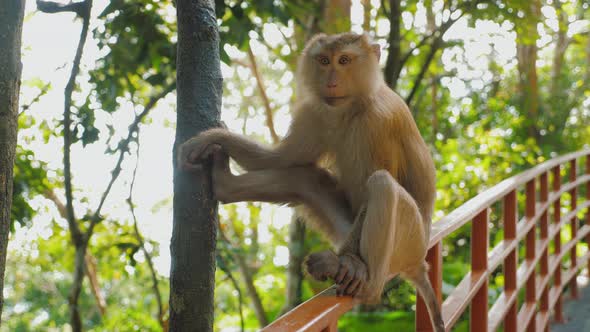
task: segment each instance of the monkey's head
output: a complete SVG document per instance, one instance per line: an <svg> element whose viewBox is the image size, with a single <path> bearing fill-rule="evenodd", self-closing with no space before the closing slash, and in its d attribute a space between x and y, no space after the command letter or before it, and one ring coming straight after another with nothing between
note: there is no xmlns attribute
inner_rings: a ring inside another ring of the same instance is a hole
<svg viewBox="0 0 590 332"><path fill-rule="evenodd" d="M298 74L298 84L299 92L307 96L315 97L332 106L344 105L357 98L367 97L376 92L383 82L382 76L379 66L380 48L378 44L372 42L367 34L343 33L342 34L332 35L319 34L312 38L306 46L299 61Z"/></svg>

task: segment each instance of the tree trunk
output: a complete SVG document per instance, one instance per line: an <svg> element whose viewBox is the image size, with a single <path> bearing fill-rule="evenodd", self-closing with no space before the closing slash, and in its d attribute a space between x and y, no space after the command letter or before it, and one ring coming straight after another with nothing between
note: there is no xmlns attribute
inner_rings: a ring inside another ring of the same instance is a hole
<svg viewBox="0 0 590 332"><path fill-rule="evenodd" d="M550 97L548 101L551 106L545 110L549 119L556 126L552 131L550 127L547 134L562 136L562 131L565 127L570 113L570 106L574 107L581 98L575 89L569 91L563 83L562 75L566 52L572 40L567 36L568 28L568 15L562 7L561 1L554 1L553 5L556 11L558 22L558 28L553 58L550 92ZM586 81L584 81L583 88L587 86Z"/></svg>
<svg viewBox="0 0 590 332"><path fill-rule="evenodd" d="M215 272L215 253L217 226L217 202L212 199L210 165L205 165L203 172L183 172L176 167L176 158L173 157L174 174L173 226L171 246L170 301L170 331L213 331ZM215 6L213 0L177 0L178 35L177 70L177 124L176 139L173 151L176 157L177 146L193 136L209 128L219 126L221 105L222 85L219 52L219 35L215 12Z"/></svg>
<svg viewBox="0 0 590 332"><path fill-rule="evenodd" d="M439 81L434 74L432 78L431 89L431 102L432 112L431 116L432 136L432 143L434 147L437 137L439 124L437 112L438 110L438 89Z"/></svg>
<svg viewBox="0 0 590 332"><path fill-rule="evenodd" d="M537 23L540 16L540 4L538 0L530 1L529 16L525 22L519 23L524 25L523 29L518 30L517 39L517 56L519 75L519 84L521 96L521 111L524 112L528 122L526 128L528 135L538 141L539 136L536 124L538 118L539 104L539 99L538 82L536 66L537 54L537 49L536 42L538 38Z"/></svg>
<svg viewBox="0 0 590 332"><path fill-rule="evenodd" d="M386 83L393 89L395 89L398 81L401 70L401 13L400 0L390 0L389 16L390 26L390 32L388 41L389 45L389 51L384 72Z"/></svg>
<svg viewBox="0 0 590 332"><path fill-rule="evenodd" d="M351 27L351 22L350 18L351 14L351 0L327 0L326 6L324 8L324 14L323 12L324 20L320 26L322 31L329 34L332 34L350 31Z"/></svg>
<svg viewBox="0 0 590 332"><path fill-rule="evenodd" d="M75 254L73 280L68 299L70 307L70 323L74 332L79 332L83 331L82 317L80 312L79 301L83 286L83 281L85 274L85 258L87 247L87 241L82 245L75 247Z"/></svg>
<svg viewBox="0 0 590 332"><path fill-rule="evenodd" d="M370 0L364 0L362 1L363 9L363 18L364 16L363 23L363 30L368 33L371 29L371 9L372 9Z"/></svg>
<svg viewBox="0 0 590 332"><path fill-rule="evenodd" d="M297 208L293 208L293 215L289 229L289 263L287 269L286 302L284 306L280 312L285 313L298 305L302 302L302 290L303 272L302 267L304 258L306 253L305 246L305 239L306 227L304 218Z"/></svg>
<svg viewBox="0 0 590 332"><path fill-rule="evenodd" d="M439 84L436 72L431 72L431 108L431 124L432 128L431 141L434 147L435 146L437 133L438 133L438 119L437 115L438 105L438 86ZM435 33L437 28L436 26L435 15L433 11L433 7L431 1L425 3L426 10L427 26L428 32L431 34Z"/></svg>
<svg viewBox="0 0 590 332"><path fill-rule="evenodd" d="M233 256L237 263L240 271L243 277L247 292L252 302L254 312L261 328L269 324L269 321L261 299L259 294L254 284L254 281L251 270L243 256L236 252Z"/></svg>
<svg viewBox="0 0 590 332"><path fill-rule="evenodd" d="M11 221L11 209L13 189L13 173L17 136L17 122L19 102L20 81L22 68L21 59L21 48L22 28L25 4L25 0L5 0L0 6L0 141L0 323L3 304L3 292L7 245Z"/></svg>
<svg viewBox="0 0 590 332"><path fill-rule="evenodd" d="M568 19L567 15L563 9L560 1L555 1L554 6L557 14L558 22L558 28L555 49L553 57L553 61L551 83L551 92L552 98L559 98L563 96L563 91L560 87L560 81L565 55L565 54L569 45L569 40L567 35L568 27Z"/></svg>

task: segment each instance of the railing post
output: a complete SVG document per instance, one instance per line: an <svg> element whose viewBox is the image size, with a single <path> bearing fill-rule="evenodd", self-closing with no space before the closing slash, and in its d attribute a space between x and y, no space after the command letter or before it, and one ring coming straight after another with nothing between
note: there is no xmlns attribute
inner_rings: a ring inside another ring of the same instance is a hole
<svg viewBox="0 0 590 332"><path fill-rule="evenodd" d="M586 175L590 175L590 155L589 153L586 157L586 172L585 170ZM586 200L590 202L590 181L586 183ZM585 223L586 225L590 225L590 209L587 209L586 214L586 219ZM586 242L590 247L590 233L586 238ZM587 268L589 276L590 274L590 259L587 263Z"/></svg>
<svg viewBox="0 0 590 332"><path fill-rule="evenodd" d="M549 278L549 246L546 245L541 256L541 276L544 280ZM546 209L541 216L541 243L545 243L549 237L549 218ZM546 203L549 199L549 184L547 172L544 172L541 176L540 180L541 184L541 202ZM549 292L550 286L548 281L541 291L541 312L544 313L549 314ZM547 325L544 329L545 331L549 331L549 326Z"/></svg>
<svg viewBox="0 0 590 332"><path fill-rule="evenodd" d="M439 241L428 251L426 260L429 265L429 279L434 290L439 306L442 302L442 241ZM425 332L434 331L426 306L421 296L417 291L417 296L415 325L416 331Z"/></svg>
<svg viewBox="0 0 590 332"><path fill-rule="evenodd" d="M486 208L479 213L473 220L471 234L471 270L473 278L478 274L486 272L488 265L488 249L489 245L488 240L488 209ZM470 331L486 331L488 324L488 280L486 279L482 285L477 291L472 301L470 308Z"/></svg>
<svg viewBox="0 0 590 332"><path fill-rule="evenodd" d="M540 232L541 242L543 243L548 240L548 235L549 223L547 210L545 210L541 216L540 223ZM541 202L546 203L548 200L548 175L545 171L540 178L540 196ZM543 278L548 278L549 265L548 256L548 246L546 246L542 253L540 264L540 273ZM547 283L542 291L541 299L540 308L542 312L549 312L549 283Z"/></svg>
<svg viewBox="0 0 590 332"><path fill-rule="evenodd" d="M325 328L320 331L322 332L338 332L337 325L338 321L336 320L335 320L331 322L330 325Z"/></svg>
<svg viewBox="0 0 590 332"><path fill-rule="evenodd" d="M559 165L552 168L553 180L553 190L555 194L561 189L561 180L560 167ZM558 322L564 322L561 293L558 293L554 309L555 319ZM557 197L553 205L554 221L553 219L555 225L559 224L561 217L561 197ZM558 229L553 240L554 242L554 254L556 258L561 254L561 229ZM561 260L555 263L558 265L554 273L554 286L560 288L562 283L561 276Z"/></svg>
<svg viewBox="0 0 590 332"><path fill-rule="evenodd" d="M577 159L570 160L570 182L575 182L577 178ZM570 252L570 256L571 268L577 270L577 243L575 243ZM571 233L571 240L574 241L577 235L578 223L577 217L575 215L571 221L570 225ZM573 187L570 191L571 204L571 211L577 210L577 187ZM569 283L572 298L578 298L578 290L576 278L572 278Z"/></svg>
<svg viewBox="0 0 590 332"><path fill-rule="evenodd" d="M535 178L526 183L526 201L525 214L528 222L535 222L531 219L535 216L536 206ZM536 256L536 227L532 226L526 236L526 260L530 262L534 261ZM536 305L536 276L534 271L529 276L526 282L525 302L529 304ZM536 311L527 326L527 331L531 332L536 330Z"/></svg>
<svg viewBox="0 0 590 332"><path fill-rule="evenodd" d="M513 190L504 197L503 209L504 207L504 214L503 218L504 222L504 236L505 240L516 239L517 208L517 202L516 191ZM504 260L504 268L505 292L507 295L516 291L517 287L517 272L518 256L517 258L518 244ZM504 332L517 332L517 321L518 299L517 297L510 307L506 315L504 322Z"/></svg>

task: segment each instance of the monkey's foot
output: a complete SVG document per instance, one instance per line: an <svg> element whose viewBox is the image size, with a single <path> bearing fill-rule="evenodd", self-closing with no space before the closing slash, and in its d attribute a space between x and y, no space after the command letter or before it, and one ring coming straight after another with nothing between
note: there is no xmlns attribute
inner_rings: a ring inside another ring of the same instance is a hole
<svg viewBox="0 0 590 332"><path fill-rule="evenodd" d="M351 254L344 254L339 257L339 265L338 272L334 278L335 282L338 284L337 295L347 295L356 296L364 287L367 281L368 275L366 264L358 256Z"/></svg>
<svg viewBox="0 0 590 332"><path fill-rule="evenodd" d="M204 151L213 155L214 165L214 171L226 173L231 173L229 163L229 155L225 152L221 146L216 144L212 144Z"/></svg>
<svg viewBox="0 0 590 332"><path fill-rule="evenodd" d="M338 257L333 251L321 251L323 252L314 253L306 257L305 263L308 272L313 278L320 281L324 281L331 277L338 285L337 291L337 295L348 295L355 296L359 294L365 285L368 275L367 268L364 262L357 256L350 254L345 254Z"/></svg>
<svg viewBox="0 0 590 332"><path fill-rule="evenodd" d="M213 168L212 172L213 182L213 196L218 200L222 202L227 202L231 191L231 187L234 180L229 165L229 155L223 150L221 146L215 144L210 146L211 152L213 155Z"/></svg>
<svg viewBox="0 0 590 332"><path fill-rule="evenodd" d="M208 131L192 138L180 145L177 158L178 166L187 171L194 170L198 170L202 169L202 163L218 151L222 149L222 147L212 139L212 135Z"/></svg>
<svg viewBox="0 0 590 332"><path fill-rule="evenodd" d="M202 151L192 151L189 155L189 159L192 163L196 163L200 161L200 160L204 160L210 158L210 156L220 153L223 150L221 145L213 143L206 146L205 147Z"/></svg>
<svg viewBox="0 0 590 332"><path fill-rule="evenodd" d="M320 252L314 253L307 256L304 262L307 272L315 279L321 281L325 281L329 278L334 279L338 273L339 265L340 265L338 256L332 251L327 250Z"/></svg>

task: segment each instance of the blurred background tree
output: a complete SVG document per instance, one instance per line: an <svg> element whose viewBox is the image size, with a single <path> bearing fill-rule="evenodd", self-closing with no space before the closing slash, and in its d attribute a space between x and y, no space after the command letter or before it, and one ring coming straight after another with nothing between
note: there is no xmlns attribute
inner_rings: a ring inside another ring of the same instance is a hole
<svg viewBox="0 0 590 332"><path fill-rule="evenodd" d="M61 330L79 323L86 330L167 330L172 168L170 164L175 125L176 15L173 1L132 0L87 0L67 5L43 2L27 3L23 33L23 77L12 211L12 232L10 238L4 290L5 302L1 331ZM365 31L383 47L382 66L386 81L407 101L425 139L430 145L437 167L436 220L485 188L546 159L588 146L590 139L590 9L587 1L439 0L257 0L245 1L215 0L220 32L223 85L222 119L230 129L271 144L285 134L290 118L290 106L296 96L294 77L298 55L309 38L318 32ZM216 258L215 329L220 331L255 330L330 285L309 280L301 269L301 259L311 251L327 247L327 243L312 230L304 228L299 212L258 202L221 206ZM339 322L341 331L407 330L413 327L414 289L395 279L388 286L380 306L360 306ZM444 247L444 293L449 293L469 268L469 226L447 238ZM490 280L490 302L504 283L499 273ZM492 216L491 244L501 237L498 216ZM465 318L456 329L467 329Z"/></svg>
<svg viewBox="0 0 590 332"><path fill-rule="evenodd" d="M22 68L21 63L21 53L22 29L24 13L24 3L20 1L6 1L0 10L0 20L5 23L0 27L0 85L2 89L0 93L0 224L0 322L4 301L1 291L4 287L4 274L6 266L7 246L11 224L11 217L13 189L13 167L15 159L18 123L20 89Z"/></svg>

